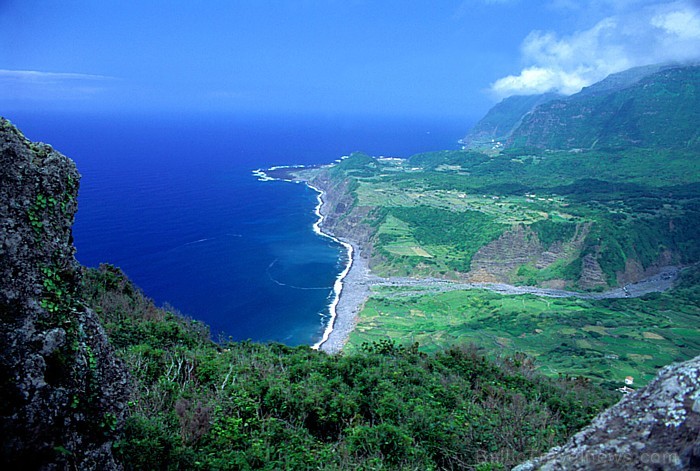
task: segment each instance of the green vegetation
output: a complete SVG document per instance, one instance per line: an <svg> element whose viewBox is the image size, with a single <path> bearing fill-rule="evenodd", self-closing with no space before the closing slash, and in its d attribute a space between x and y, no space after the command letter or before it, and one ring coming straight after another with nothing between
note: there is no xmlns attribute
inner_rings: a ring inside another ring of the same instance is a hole
<svg viewBox="0 0 700 471"><path fill-rule="evenodd" d="M415 207L395 207L386 209L381 217L377 234L377 252L385 257L389 266L401 263L407 265L405 274L416 275L422 273L430 274L439 273L444 275L449 271L468 271L472 257L479 247L499 236L501 232L496 225L492 224L493 217L483 213L474 211L456 212L424 206ZM382 272L381 268L375 266L375 271Z"/></svg>
<svg viewBox="0 0 700 471"><path fill-rule="evenodd" d="M40 302L41 307L45 309L52 314L63 314L65 318L71 313L76 306L72 299L74 294L70 288L70 284L64 279L65 275L60 272L56 267L43 267L41 270L44 277L42 281L44 289L44 296Z"/></svg>
<svg viewBox="0 0 700 471"><path fill-rule="evenodd" d="M594 300L537 297L530 295L505 296L486 291L477 290L436 293L427 288L376 288L362 311L356 328L351 335L345 351L356 351L367 342L396 339L420 343L422 351L438 351L453 345L473 344L500 355L514 355L521 351L532 358L540 371L547 375L581 375L595 379L611 389L621 386L625 376L633 376L638 384L644 384L654 377L658 368L671 363L690 359L700 353L700 308L697 303L700 293L700 286L696 283L700 269L696 268L685 274L679 286L669 293L652 294L641 298Z"/></svg>
<svg viewBox="0 0 700 471"><path fill-rule="evenodd" d="M613 76L571 97L512 98L495 107L470 135L471 149L422 153L406 160L351 158L332 170L331 179L346 181L371 233L368 243L373 271L382 276L436 277L457 280L486 281L597 292L638 280L664 264L697 267L700 257L700 173L698 166L698 67L648 67ZM483 291L443 291L427 283L404 288L374 287L347 348L357 352L364 343L385 340L419 342L423 351L435 351L467 343L509 355L524 351L546 375L584 375L613 388L628 374L644 385L661 366L700 354L700 293L692 271L672 293L648 295L640 299L593 300L503 296ZM504 137L499 146L489 140Z"/></svg>
<svg viewBox="0 0 700 471"><path fill-rule="evenodd" d="M404 162L376 162L376 176L355 178L357 205L375 207L369 224L375 228L373 269L382 275L438 276L460 279L469 269L474 253L517 225L528 228L532 245L550 253L554 259L543 265L538 257L517 264L504 281L515 284L540 285L556 281L576 288L582 276L584 256L594 257L606 282L612 286L630 266L645 269L664 258L664 263L696 264L700 259L700 179L695 165L697 153L689 150L651 150L638 148L611 152L557 152L509 150L493 158L471 151L443 151L417 155ZM426 352L471 342L489 351L526 352L545 374L583 375L619 387L621 379L630 374L643 384L653 376L659 367L700 354L700 318L698 289L685 281L682 287L669 294L649 295L641 299L591 300L541 298L533 296L511 297L477 291L437 293L428 288L375 288L365 307L347 348L355 352L363 343L389 339L419 342ZM510 254L493 249L488 260L495 261Z"/></svg>
<svg viewBox="0 0 700 471"><path fill-rule="evenodd" d="M632 266L644 270L663 259L666 264L691 264L700 260L700 177L695 165L697 153L690 150L633 149L621 151L558 152L510 150L492 158L473 151L443 151L416 155L405 161L370 159L364 155L353 155L331 170L331 179L348 181L357 207L372 208L365 222L373 228L374 271L386 275L437 276L457 278L470 271L473 257L480 249L517 226L529 228L536 237L529 242L542 253L554 246L555 258L535 269L536 256L514 268L501 280L516 284L539 284L552 280L562 280L571 288L587 287L581 280L581 259L589 254L595 258L605 285L618 285L618 277ZM508 257L496 252L491 258Z"/></svg>
<svg viewBox="0 0 700 471"><path fill-rule="evenodd" d="M539 105L546 102L561 97L554 93L548 93L540 95L512 96L505 99L500 103L491 108L487 114L470 130L466 140L471 147L482 147L487 150L492 148L496 145L494 141L505 141L510 133L520 124L523 116Z"/></svg>
<svg viewBox="0 0 700 471"><path fill-rule="evenodd" d="M85 272L82 297L100 314L109 338L133 375L134 387L127 422L114 451L127 469L453 469L458 468L504 469L562 442L616 398L581 379L548 379L534 372L530 359L520 354L501 357L497 363L486 359L479 350L461 345L426 355L415 346L405 347L389 341L361 345L354 354L331 356L303 347L293 348L278 344L230 343L216 344L208 340L208 331L202 324L153 306L118 269L105 265ZM114 427L114 418L104 417L103 428Z"/></svg>
<svg viewBox="0 0 700 471"><path fill-rule="evenodd" d="M426 267L436 265L463 272L467 270L448 257L465 260L507 224L527 223L545 250L562 243L561 258L543 269L530 262L520 266L509 281L533 285L556 279L575 280L581 276L581 255L596 253L603 273L612 284L630 259L647 268L666 251L674 251L682 264L699 261L698 184L670 187L583 180L556 187L557 196L541 196L541 188L527 190L528 197L509 196L506 185L498 185L505 192L496 198L477 194L486 188L458 188L470 194L459 194L453 189L457 181L476 186L480 176L493 187L494 176L484 169L493 161L468 153L441 152L417 156L414 161L444 174L447 164L453 166L460 162L456 155L465 157L458 169L452 167L449 172L471 174L443 185L426 170L399 176L395 171L385 184L398 186L383 191L391 195L382 211L374 249L384 256L388 265L411 267L404 271L395 267L393 273L426 274ZM427 352L470 341L489 350L526 353L534 358L546 374L580 374L614 383L629 374L645 383L660 366L700 354L700 312L697 307L700 292L687 280L671 294L648 295L644 298L593 301L540 298L532 296L507 297L487 292L468 291L437 294L429 289L375 288L349 341L351 350L368 341L384 339L408 339L419 342ZM485 225L477 236L469 239L474 245L471 254L460 253L453 248L465 240L458 231L468 231L470 224L455 219L464 214L481 214ZM393 250L398 241L422 247L432 257L426 260ZM366 204L382 204L361 189L357 196ZM428 243L436 240L453 250L441 252ZM376 194L381 185L375 180L363 184ZM413 218L408 225L405 213L422 213L424 220ZM570 157L561 153L541 157L551 160ZM542 161L530 156L530 165L543 165ZM427 272L431 275L446 273L444 269ZM582 238L579 248L570 242ZM648 178L658 184L658 174ZM697 181L697 174L684 175ZM415 198L425 205L416 207Z"/></svg>
<svg viewBox="0 0 700 471"><path fill-rule="evenodd" d="M643 386L661 366L700 354L700 174L698 170L698 68L658 67L614 76L570 98L536 97L504 101L476 131L478 140L504 136L508 142L487 146L484 153L468 150L424 153L407 159L377 159L357 152L334 166L300 170L299 174L338 196L336 224L363 221L356 232L371 252L371 267L379 275L481 280L601 291L668 264L691 266L673 291L636 298L599 300L500 295L484 291L444 291L435 284L417 282L409 287L374 287L343 355L329 356L304 347L209 341L208 328L169 309L157 309L114 266L85 271L82 297L100 314L112 344L131 372L134 384L128 419L115 450L127 469L505 469L564 441L620 395L613 392L628 375ZM46 298L60 296L60 281L52 271L45 271ZM37 200L32 208L34 229L40 235L40 214L50 202ZM105 431L117 426L113 417L103 417L100 425Z"/></svg>
<svg viewBox="0 0 700 471"><path fill-rule="evenodd" d="M545 103L523 117L522 122L509 137L510 146L532 146L551 149L593 148L604 149L623 149L631 147L693 148L697 151L700 135L696 125L700 120L700 94L696 86L700 81L700 67L696 66L669 67L630 83L625 83L605 89L598 84L597 90L586 90L574 95Z"/></svg>
<svg viewBox="0 0 700 471"><path fill-rule="evenodd" d="M337 175L348 175L358 177L366 177L374 175L377 167L375 161L375 159L368 155L360 152L355 152L350 155L349 158L343 159L330 170Z"/></svg>

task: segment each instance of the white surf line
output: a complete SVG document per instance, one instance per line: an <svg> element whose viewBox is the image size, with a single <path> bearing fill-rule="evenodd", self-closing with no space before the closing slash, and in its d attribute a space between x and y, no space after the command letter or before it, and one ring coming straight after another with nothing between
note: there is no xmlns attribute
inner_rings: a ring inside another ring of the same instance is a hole
<svg viewBox="0 0 700 471"><path fill-rule="evenodd" d="M269 181L277 181L290 182L294 183L295 181L290 179L286 179L274 177L270 177L264 170L260 169L255 169L257 170L252 171L253 176L257 177L258 181L264 182ZM281 168L288 168L286 167L272 167L267 170L273 170Z"/></svg>
<svg viewBox="0 0 700 471"><path fill-rule="evenodd" d="M353 260L354 249L352 245L322 231L320 227L324 218L320 211L323 204L322 196L325 192L305 181L306 186L317 192L317 205L314 212L318 219L313 225L313 229L315 233L321 236L326 237L340 244L346 248L348 260L344 270L337 277L333 287L334 294L334 298L329 307L330 319L321 339L310 348L317 350L327 341L334 329L335 321L337 317L337 308L343 287L343 280L348 274L352 266ZM303 183L295 180L270 177L263 169L257 169L252 172L261 181L282 181L296 183ZM272 167L267 170L273 170L283 168L304 168L303 164L295 166L282 166ZM349 158L346 156L342 156L341 159Z"/></svg>
<svg viewBox="0 0 700 471"><path fill-rule="evenodd" d="M333 287L334 294L334 298L329 307L330 315L330 319L321 339L310 348L317 350L327 341L334 329L335 321L337 317L337 307L340 300L340 296L343 288L343 281L351 269L353 261L353 253L354 249L352 245L322 231L320 227L324 218L320 211L323 204L322 196L324 192L318 188L306 182L306 185L318 193L317 197L318 203L315 209L315 213L318 218L313 227L314 232L320 235L328 238L346 247L348 260L344 269L337 277Z"/></svg>
<svg viewBox="0 0 700 471"><path fill-rule="evenodd" d="M267 174L265 170L261 169L256 169L252 171L253 176L257 177L258 181L279 181L295 183L300 183L300 180L286 179L282 178L272 177ZM272 171L282 169L303 169L307 167L304 165L283 165L281 166L274 166L267 169L267 171Z"/></svg>

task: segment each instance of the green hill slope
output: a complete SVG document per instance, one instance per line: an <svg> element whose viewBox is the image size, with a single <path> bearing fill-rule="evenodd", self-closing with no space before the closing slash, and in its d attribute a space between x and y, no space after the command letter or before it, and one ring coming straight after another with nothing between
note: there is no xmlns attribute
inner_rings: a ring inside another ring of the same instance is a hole
<svg viewBox="0 0 700 471"><path fill-rule="evenodd" d="M650 147L681 148L699 146L700 132L696 125L700 120L700 66L666 69L647 76L630 86L592 92L583 92L564 99L551 101L540 106L523 118L522 122L509 137L506 147L532 147L554 149L597 148Z"/></svg>
<svg viewBox="0 0 700 471"><path fill-rule="evenodd" d="M492 108L483 119L476 124L465 139L468 148L479 149L491 146L491 140L501 141L505 148L576 149L618 149L631 147L696 148L700 142L697 124L700 119L700 67L696 65L653 65L632 69L612 75L574 95L563 97L552 94L510 97Z"/></svg>
<svg viewBox="0 0 700 471"><path fill-rule="evenodd" d="M489 110L487 114L472 128L463 140L466 146L470 148L492 148L496 142L505 141L521 122L524 116L539 105L560 97L560 95L549 93L540 95L524 96L510 96Z"/></svg>

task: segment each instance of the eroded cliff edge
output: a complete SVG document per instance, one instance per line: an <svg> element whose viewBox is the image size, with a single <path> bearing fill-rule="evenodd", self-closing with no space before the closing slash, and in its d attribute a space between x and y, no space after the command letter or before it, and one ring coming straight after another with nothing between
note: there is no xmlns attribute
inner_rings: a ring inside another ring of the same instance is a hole
<svg viewBox="0 0 700 471"><path fill-rule="evenodd" d="M112 455L112 442L123 418L129 386L126 370L115 357L95 313L79 300L80 267L74 257L72 226L77 207L76 201L80 176L73 162L47 145L31 142L6 120L0 118L0 281L0 378L0 433L3 438L1 460L7 469L119 469Z"/></svg>

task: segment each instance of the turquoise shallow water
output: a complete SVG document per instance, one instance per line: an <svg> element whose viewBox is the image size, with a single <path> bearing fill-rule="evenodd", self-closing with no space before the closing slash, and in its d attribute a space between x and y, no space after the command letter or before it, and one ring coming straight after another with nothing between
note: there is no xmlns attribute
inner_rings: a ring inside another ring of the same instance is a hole
<svg viewBox="0 0 700 471"><path fill-rule="evenodd" d="M32 140L45 141L75 160L83 176L74 233L78 261L91 267L105 261L121 267L158 305L169 303L185 314L210 324L215 338L222 335L237 340L278 341L293 345L314 343L323 335L333 283L345 264L345 250L336 243L313 232L316 193L303 185L281 182L258 182L251 171L273 165L327 163L358 149L374 155L406 156L423 151L455 147L468 126L460 121L348 117L344 118L308 118L211 116L194 118L152 117L121 119L116 116L8 116Z"/></svg>

